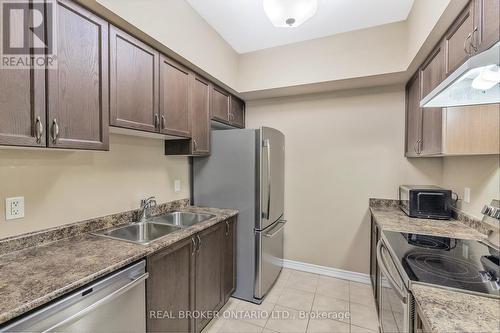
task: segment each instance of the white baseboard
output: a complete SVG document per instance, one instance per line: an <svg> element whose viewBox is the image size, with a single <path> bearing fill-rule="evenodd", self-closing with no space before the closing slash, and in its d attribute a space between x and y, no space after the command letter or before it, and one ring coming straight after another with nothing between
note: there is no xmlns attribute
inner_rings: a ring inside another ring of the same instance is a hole
<svg viewBox="0 0 500 333"><path fill-rule="evenodd" d="M286 268L327 276L366 284L371 284L370 276L367 274L349 271L334 268L323 266L306 263L292 260L284 259L283 262L283 267Z"/></svg>

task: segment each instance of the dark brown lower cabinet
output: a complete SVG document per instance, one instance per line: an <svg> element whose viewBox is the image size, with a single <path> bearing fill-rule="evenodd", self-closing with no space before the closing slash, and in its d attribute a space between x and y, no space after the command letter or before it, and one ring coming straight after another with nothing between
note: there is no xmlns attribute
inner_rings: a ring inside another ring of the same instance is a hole
<svg viewBox="0 0 500 333"><path fill-rule="evenodd" d="M236 287L236 218L234 217L225 222L224 247L224 260L223 258L224 265L223 288L224 298L224 302L227 302L234 291Z"/></svg>
<svg viewBox="0 0 500 333"><path fill-rule="evenodd" d="M234 290L235 282L235 252L235 226L236 218L227 219L228 223L222 222L173 245L166 249L150 255L147 259L147 268L149 275L146 286L147 308L147 332L187 332L196 333L201 332L214 316L216 311L220 310ZM224 278L229 276L229 271L232 271L231 283Z"/></svg>
<svg viewBox="0 0 500 333"><path fill-rule="evenodd" d="M147 269L150 275L146 281L147 303L147 332L194 332L194 321L190 319L180 319L180 312L186 313L194 309L194 302L195 252L195 246L194 237L178 243L169 248L152 255L147 258Z"/></svg>
<svg viewBox="0 0 500 333"><path fill-rule="evenodd" d="M222 289L223 264L222 260L223 248L224 224L219 224L201 232L197 236L198 242L196 258L196 269L195 286L196 290L195 297L195 309L204 315L196 319L196 332L200 332L208 324L212 318L210 312L219 310L224 304Z"/></svg>

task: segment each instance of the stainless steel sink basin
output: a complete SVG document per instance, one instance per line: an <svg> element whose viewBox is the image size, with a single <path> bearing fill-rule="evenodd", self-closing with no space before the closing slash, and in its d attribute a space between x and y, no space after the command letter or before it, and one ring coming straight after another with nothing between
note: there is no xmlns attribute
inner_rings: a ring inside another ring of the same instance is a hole
<svg viewBox="0 0 500 333"><path fill-rule="evenodd" d="M215 217L215 215L207 214L202 214L186 212L173 212L165 214L154 217L149 220L153 223L163 224L181 227L186 228L204 221L209 219Z"/></svg>
<svg viewBox="0 0 500 333"><path fill-rule="evenodd" d="M129 225L101 231L94 233L96 235L140 244L146 245L154 240L179 230L182 228L176 226L164 224L160 224L149 221L148 222L134 223Z"/></svg>

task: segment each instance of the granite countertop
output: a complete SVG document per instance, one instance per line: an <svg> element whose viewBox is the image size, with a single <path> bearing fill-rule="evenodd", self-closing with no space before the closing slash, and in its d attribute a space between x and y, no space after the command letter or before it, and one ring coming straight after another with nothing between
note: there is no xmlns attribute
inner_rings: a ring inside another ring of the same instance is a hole
<svg viewBox="0 0 500 333"><path fill-rule="evenodd" d="M487 239L486 235L456 220L444 220L422 219L408 217L399 207L391 206L387 206L385 207L370 207L371 213L376 223L380 226L382 230L387 230L441 236L446 236L455 238L474 239Z"/></svg>
<svg viewBox="0 0 500 333"><path fill-rule="evenodd" d="M500 300L491 298L478 296L415 283L412 287L412 291L423 318L425 325L433 332L500 332Z"/></svg>
<svg viewBox="0 0 500 333"><path fill-rule="evenodd" d="M416 283L411 283L411 291L422 313L423 320L433 333L467 332L500 332L500 300L488 297L473 295L453 290ZM481 240L487 239L486 235L457 220L438 220L410 218L401 210L393 200L373 199L370 206L371 215L382 230L387 230L459 238Z"/></svg>
<svg viewBox="0 0 500 333"><path fill-rule="evenodd" d="M189 206L179 209L183 211L214 214L215 217L188 228L177 231L158 239L147 245L140 245L93 235L85 233L38 246L35 246L4 254L0 258L0 324L16 317L89 283L98 278L110 273L159 250L229 218L238 214L235 210L193 207Z"/></svg>

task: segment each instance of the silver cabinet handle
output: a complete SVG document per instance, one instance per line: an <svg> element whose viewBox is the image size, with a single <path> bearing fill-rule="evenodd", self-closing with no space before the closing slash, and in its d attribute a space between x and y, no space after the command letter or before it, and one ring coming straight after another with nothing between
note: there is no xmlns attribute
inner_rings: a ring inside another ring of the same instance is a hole
<svg viewBox="0 0 500 333"><path fill-rule="evenodd" d="M277 235L277 234L281 232L281 231L284 227L286 223L285 219L280 222L277 223L280 224L280 227L279 227L273 232L269 234L270 233L263 234L263 236L268 238L272 238Z"/></svg>
<svg viewBox="0 0 500 333"><path fill-rule="evenodd" d="M191 255L194 255L196 251L197 246L196 241L194 237L192 237L191 240L193 245L193 249Z"/></svg>
<svg viewBox="0 0 500 333"><path fill-rule="evenodd" d="M471 39L472 35L472 33L469 33L467 37L464 42L464 51L469 55L471 55L472 52L470 50L470 43L467 42Z"/></svg>
<svg viewBox="0 0 500 333"><path fill-rule="evenodd" d="M418 150L417 145L419 142L419 140L415 141L415 142L413 147L416 154L418 154Z"/></svg>
<svg viewBox="0 0 500 333"><path fill-rule="evenodd" d="M194 151L197 151L197 141L194 139L193 141Z"/></svg>
<svg viewBox="0 0 500 333"><path fill-rule="evenodd" d="M57 142L59 135L59 128L56 117L54 119L52 125L52 140L54 144Z"/></svg>
<svg viewBox="0 0 500 333"><path fill-rule="evenodd" d="M382 240L379 240L377 245L376 256L378 265L383 274L385 275L388 281L392 288L400 299L406 304L407 300L406 296L400 289L392 276L389 272L387 268L386 263L382 254L382 250L383 244Z"/></svg>
<svg viewBox="0 0 500 333"><path fill-rule="evenodd" d="M271 144L269 139L267 139L263 141L263 147L267 148L267 180L268 196L266 214L264 215L263 213L263 217L266 219L270 218L271 197L271 160L270 162L271 156Z"/></svg>
<svg viewBox="0 0 500 333"><path fill-rule="evenodd" d="M39 115L36 119L35 124L35 133L36 143L41 143L41 141L43 133L43 125L41 122L40 116Z"/></svg>
<svg viewBox="0 0 500 333"><path fill-rule="evenodd" d="M229 228L230 230L229 222L227 221L225 221L226 226L225 235L228 236L229 236Z"/></svg>
<svg viewBox="0 0 500 333"><path fill-rule="evenodd" d="M197 252L199 252L201 248L201 244L202 245L201 239L199 235L195 236L197 237L198 243Z"/></svg>
<svg viewBox="0 0 500 333"><path fill-rule="evenodd" d="M160 115L156 114L154 116L154 127L157 128L159 127L159 116Z"/></svg>
<svg viewBox="0 0 500 333"><path fill-rule="evenodd" d="M42 332L51 332L56 330L62 326L72 323L80 319L97 308L108 303L116 298L134 287L149 277L149 273L145 273L140 276L134 279L129 283L120 288L108 295L101 299L69 317L47 329Z"/></svg>
<svg viewBox="0 0 500 333"><path fill-rule="evenodd" d="M163 115L161 115L161 129L165 129L166 125L165 116Z"/></svg>
<svg viewBox="0 0 500 333"><path fill-rule="evenodd" d="M420 139L418 141L418 154L420 155L422 153L423 147L423 141L424 140Z"/></svg>

